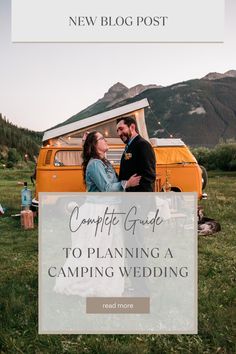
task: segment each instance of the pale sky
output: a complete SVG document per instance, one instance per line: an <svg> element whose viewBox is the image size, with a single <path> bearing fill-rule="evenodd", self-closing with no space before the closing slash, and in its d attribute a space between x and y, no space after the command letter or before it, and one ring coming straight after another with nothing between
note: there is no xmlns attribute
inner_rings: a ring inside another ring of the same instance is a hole
<svg viewBox="0 0 236 354"><path fill-rule="evenodd" d="M10 0L0 0L0 112L8 118L13 124L30 129L42 131L64 121L96 101L116 82L120 82L129 87L139 84L155 84L165 86L191 79L200 78L211 72L225 72L232 69L236 69L236 0L225 0L226 7L225 20L225 40L223 44L157 44L110 44L50 43L23 43L11 44L11 37Z"/></svg>

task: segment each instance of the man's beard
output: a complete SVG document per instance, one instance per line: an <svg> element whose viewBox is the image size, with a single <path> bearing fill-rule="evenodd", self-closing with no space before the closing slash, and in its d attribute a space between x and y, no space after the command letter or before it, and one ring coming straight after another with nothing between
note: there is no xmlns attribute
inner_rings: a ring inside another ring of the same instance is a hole
<svg viewBox="0 0 236 354"><path fill-rule="evenodd" d="M122 135L120 137L122 141L126 144L128 144L130 140L132 135L130 129L129 130L127 133L122 133Z"/></svg>

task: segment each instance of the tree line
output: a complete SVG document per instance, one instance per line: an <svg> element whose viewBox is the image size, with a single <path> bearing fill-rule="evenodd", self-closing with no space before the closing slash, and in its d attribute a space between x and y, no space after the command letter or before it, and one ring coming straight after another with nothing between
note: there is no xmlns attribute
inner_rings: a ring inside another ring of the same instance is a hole
<svg viewBox="0 0 236 354"><path fill-rule="evenodd" d="M42 140L43 132L36 132L24 128L20 128L10 122L0 114L0 166L4 165L7 167L17 167L18 164L29 161L35 161L35 159L38 155ZM199 164L204 166L208 170L236 171L236 141L234 140L225 142L221 142L214 148L199 147L191 149Z"/></svg>
<svg viewBox="0 0 236 354"><path fill-rule="evenodd" d="M232 171L236 171L236 141L232 140L231 141L219 143L215 148L209 149L211 148L201 147L190 149L196 158L199 164L204 166L208 170L213 170Z"/></svg>
<svg viewBox="0 0 236 354"><path fill-rule="evenodd" d="M6 165L6 167L12 167L16 166L19 162L24 161L34 161L35 157L38 155L43 133L37 132L32 131L24 128L20 128L10 122L4 117L0 114L0 165Z"/></svg>

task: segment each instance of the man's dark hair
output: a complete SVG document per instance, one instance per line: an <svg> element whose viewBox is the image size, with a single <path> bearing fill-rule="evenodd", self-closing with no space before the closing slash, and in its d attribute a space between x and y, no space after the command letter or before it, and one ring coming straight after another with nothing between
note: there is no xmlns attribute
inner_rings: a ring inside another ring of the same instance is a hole
<svg viewBox="0 0 236 354"><path fill-rule="evenodd" d="M130 127L132 123L133 124L135 125L135 129L137 133L139 133L137 123L135 119L131 116L123 116L125 117L118 118L116 122L118 124L120 121L124 121L124 124L128 126L129 127Z"/></svg>

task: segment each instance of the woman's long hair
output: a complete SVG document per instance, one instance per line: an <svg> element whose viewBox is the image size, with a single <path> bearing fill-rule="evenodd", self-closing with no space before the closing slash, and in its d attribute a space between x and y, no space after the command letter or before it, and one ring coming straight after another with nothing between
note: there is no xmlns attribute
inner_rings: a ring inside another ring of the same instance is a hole
<svg viewBox="0 0 236 354"><path fill-rule="evenodd" d="M101 159L97 151L97 146L96 148L97 142L97 136L96 136L98 132L97 131L93 131L88 134L84 143L83 148L82 158L83 160L82 165L83 169L83 173L84 183L86 180L86 169L90 159L93 158L99 159L103 161L106 165L108 161L105 159Z"/></svg>

